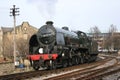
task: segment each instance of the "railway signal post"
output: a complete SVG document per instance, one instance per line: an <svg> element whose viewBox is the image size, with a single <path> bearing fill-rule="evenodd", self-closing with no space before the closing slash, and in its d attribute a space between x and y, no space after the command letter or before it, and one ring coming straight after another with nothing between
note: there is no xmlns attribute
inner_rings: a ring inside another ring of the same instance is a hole
<svg viewBox="0 0 120 80"><path fill-rule="evenodd" d="M14 4L12 9L11 7L10 10L10 16L13 16L13 22L14 20L13 24L14 22L14 28L13 41L14 45L13 43L14 50L13 52L14 60L14 66L16 67L17 66L16 53L16 33L15 29L16 25L16 16L20 15L19 14L19 10L18 9L20 8L16 8Z"/></svg>

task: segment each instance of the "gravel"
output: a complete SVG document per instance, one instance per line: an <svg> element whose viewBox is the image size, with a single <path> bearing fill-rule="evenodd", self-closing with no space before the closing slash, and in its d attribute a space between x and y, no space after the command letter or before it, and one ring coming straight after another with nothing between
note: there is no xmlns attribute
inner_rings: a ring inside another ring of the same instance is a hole
<svg viewBox="0 0 120 80"><path fill-rule="evenodd" d="M120 72L113 74L102 78L102 80L120 80Z"/></svg>
<svg viewBox="0 0 120 80"><path fill-rule="evenodd" d="M14 64L12 63L2 63L4 64L0 64L0 75L4 75L9 74L14 72Z"/></svg>
<svg viewBox="0 0 120 80"><path fill-rule="evenodd" d="M32 71L33 70L31 66L28 70L28 68L16 68L14 67L14 63L2 63L4 64L0 64L0 75L4 75L18 73Z"/></svg>

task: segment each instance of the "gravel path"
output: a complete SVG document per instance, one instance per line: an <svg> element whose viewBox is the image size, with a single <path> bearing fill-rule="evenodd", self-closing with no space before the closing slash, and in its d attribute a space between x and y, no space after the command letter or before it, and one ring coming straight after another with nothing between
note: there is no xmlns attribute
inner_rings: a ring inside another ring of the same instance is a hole
<svg viewBox="0 0 120 80"><path fill-rule="evenodd" d="M13 65L15 64L11 63L7 63L3 64L0 64L0 75L4 75L12 73L14 70L14 66Z"/></svg>

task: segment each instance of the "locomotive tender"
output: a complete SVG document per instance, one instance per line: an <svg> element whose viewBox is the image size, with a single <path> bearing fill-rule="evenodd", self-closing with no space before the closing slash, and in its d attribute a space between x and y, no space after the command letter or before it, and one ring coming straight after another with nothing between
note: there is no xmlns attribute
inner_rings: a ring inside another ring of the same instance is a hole
<svg viewBox="0 0 120 80"><path fill-rule="evenodd" d="M46 25L44 25L40 28L36 34L32 35L29 42L29 57L32 67L36 70L37 70L41 67L46 67L48 69L55 69L59 66L65 67L73 65L76 65L82 63L94 61L96 60L98 54L97 49L97 43L89 38L85 33L81 31L77 31L71 32L67 27L63 27L62 29L57 28L53 26L53 22L52 21L48 21L47 23L46 21Z"/></svg>

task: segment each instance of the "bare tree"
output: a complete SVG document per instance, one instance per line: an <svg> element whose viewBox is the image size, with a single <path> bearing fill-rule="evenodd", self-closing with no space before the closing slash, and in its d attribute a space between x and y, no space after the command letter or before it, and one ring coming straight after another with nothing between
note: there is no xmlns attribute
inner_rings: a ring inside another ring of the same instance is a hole
<svg viewBox="0 0 120 80"><path fill-rule="evenodd" d="M29 37L26 39L22 38L16 39L16 48L17 48L16 52L17 56L19 56L26 57L26 56L29 52ZM4 48L4 56L3 54L4 57L13 58L13 40L7 37L4 38L4 44L3 42Z"/></svg>
<svg viewBox="0 0 120 80"><path fill-rule="evenodd" d="M114 49L115 45L113 45L117 43L116 42L115 35L113 34L115 34L117 30L116 26L112 24L112 26L111 24L108 32L108 35L107 35L105 43L106 43L106 47L109 49Z"/></svg>
<svg viewBox="0 0 120 80"><path fill-rule="evenodd" d="M114 34L112 33L117 32L117 29L115 25L111 24L109 29L109 33Z"/></svg>
<svg viewBox="0 0 120 80"><path fill-rule="evenodd" d="M17 50L19 54L18 55L23 57L27 57L26 56L29 52L29 38L25 39L23 38L19 38L16 43L17 43Z"/></svg>
<svg viewBox="0 0 120 80"><path fill-rule="evenodd" d="M101 32L97 26L90 28L90 32L93 36L93 39L95 39L99 38L99 35Z"/></svg>
<svg viewBox="0 0 120 80"><path fill-rule="evenodd" d="M3 44L3 50L4 48L3 52L4 50L3 55L4 57L13 58L13 43L11 39L10 39L6 36L5 36Z"/></svg>
<svg viewBox="0 0 120 80"><path fill-rule="evenodd" d="M114 34L114 42L113 40L114 44L114 49L118 49L116 50L120 49L120 35L119 37L120 34L116 34L115 36Z"/></svg>

